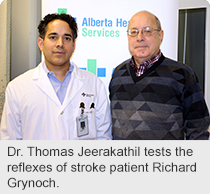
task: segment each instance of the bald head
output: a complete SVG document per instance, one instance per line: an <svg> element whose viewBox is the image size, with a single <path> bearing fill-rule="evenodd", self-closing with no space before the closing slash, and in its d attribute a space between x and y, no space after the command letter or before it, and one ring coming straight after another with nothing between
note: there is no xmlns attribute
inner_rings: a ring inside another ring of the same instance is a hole
<svg viewBox="0 0 210 194"><path fill-rule="evenodd" d="M142 11L138 12L131 17L133 18L131 18L128 26L128 30L130 27L130 23L131 25L133 21L146 19L149 20L153 21L155 23L156 27L158 30L162 30L160 21L159 20L155 15L147 11Z"/></svg>

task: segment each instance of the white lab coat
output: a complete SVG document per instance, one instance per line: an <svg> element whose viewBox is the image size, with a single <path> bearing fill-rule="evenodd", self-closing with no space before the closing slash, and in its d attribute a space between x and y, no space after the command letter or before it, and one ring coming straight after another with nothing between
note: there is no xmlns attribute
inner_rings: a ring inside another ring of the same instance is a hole
<svg viewBox="0 0 210 194"><path fill-rule="evenodd" d="M74 69L72 73L70 82L62 106L50 82L46 73L43 68L44 62L42 62L35 68L19 76L10 82L7 87L5 97L5 103L1 121L0 139L8 139L39 140L65 140L90 139L95 140L110 139L112 138L111 131L111 119L109 103L105 87L102 81L93 74L89 72L79 69L76 65L71 62L71 65L74 65ZM76 117L80 116L81 110L79 107L81 102L84 102L85 106L85 113L88 117L89 130L89 134L81 137L77 135ZM95 108L90 109L91 103L94 103Z"/></svg>

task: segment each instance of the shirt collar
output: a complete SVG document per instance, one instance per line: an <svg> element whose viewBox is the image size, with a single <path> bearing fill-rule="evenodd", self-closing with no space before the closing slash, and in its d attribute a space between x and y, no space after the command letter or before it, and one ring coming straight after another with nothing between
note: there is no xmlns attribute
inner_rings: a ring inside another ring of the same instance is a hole
<svg viewBox="0 0 210 194"><path fill-rule="evenodd" d="M156 62L160 59L160 58L162 54L160 49L157 54L155 56L148 60L144 62L140 63L140 65L138 69L137 66L135 62L133 55L130 60L130 64L134 69L136 73L137 76L140 76L141 75L148 69Z"/></svg>
<svg viewBox="0 0 210 194"><path fill-rule="evenodd" d="M53 75L55 75L54 72L50 71L49 70L47 67L45 61L43 67L45 73L48 75L48 74ZM73 71L74 67L73 63L69 63L70 65L69 64L69 69L66 74L67 75L71 73Z"/></svg>
<svg viewBox="0 0 210 194"><path fill-rule="evenodd" d="M154 64L154 63L158 61L161 56L162 52L161 54L161 50L159 50L157 54L155 56L148 60L141 63L140 62L140 67L141 65L144 66L150 66ZM134 59L132 55L131 60L134 66L135 65L136 66L135 60Z"/></svg>

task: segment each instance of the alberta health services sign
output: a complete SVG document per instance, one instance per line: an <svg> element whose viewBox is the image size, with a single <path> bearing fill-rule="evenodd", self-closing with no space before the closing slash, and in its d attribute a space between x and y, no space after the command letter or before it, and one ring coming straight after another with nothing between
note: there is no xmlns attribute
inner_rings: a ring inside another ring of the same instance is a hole
<svg viewBox="0 0 210 194"><path fill-rule="evenodd" d="M165 56L176 59L177 51L177 46L178 6L178 0L146 0L148 1L140 0L108 0L104 1L92 0L42 0L42 18L49 13L67 13L71 15L76 19L78 26L78 37L76 43L76 50L71 60L80 68L91 72L98 76L105 84L107 91L111 76L115 67L125 60L131 57L128 48L127 34L126 32L129 21L133 14L142 10L146 10L155 14L160 20L165 33L163 42L161 48Z"/></svg>

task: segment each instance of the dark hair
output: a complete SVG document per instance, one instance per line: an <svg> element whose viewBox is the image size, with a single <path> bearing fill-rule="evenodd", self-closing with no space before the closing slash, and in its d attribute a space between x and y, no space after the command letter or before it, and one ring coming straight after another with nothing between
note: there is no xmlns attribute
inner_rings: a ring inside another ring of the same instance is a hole
<svg viewBox="0 0 210 194"><path fill-rule="evenodd" d="M38 27L39 34L39 38L40 36L43 40L45 38L46 30L47 32L47 27L48 23L52 21L57 19L62 20L68 23L70 28L72 29L73 35L73 40L74 42L77 37L77 33L78 29L77 24L75 20L71 15L65 14L50 14L46 15L40 23Z"/></svg>

